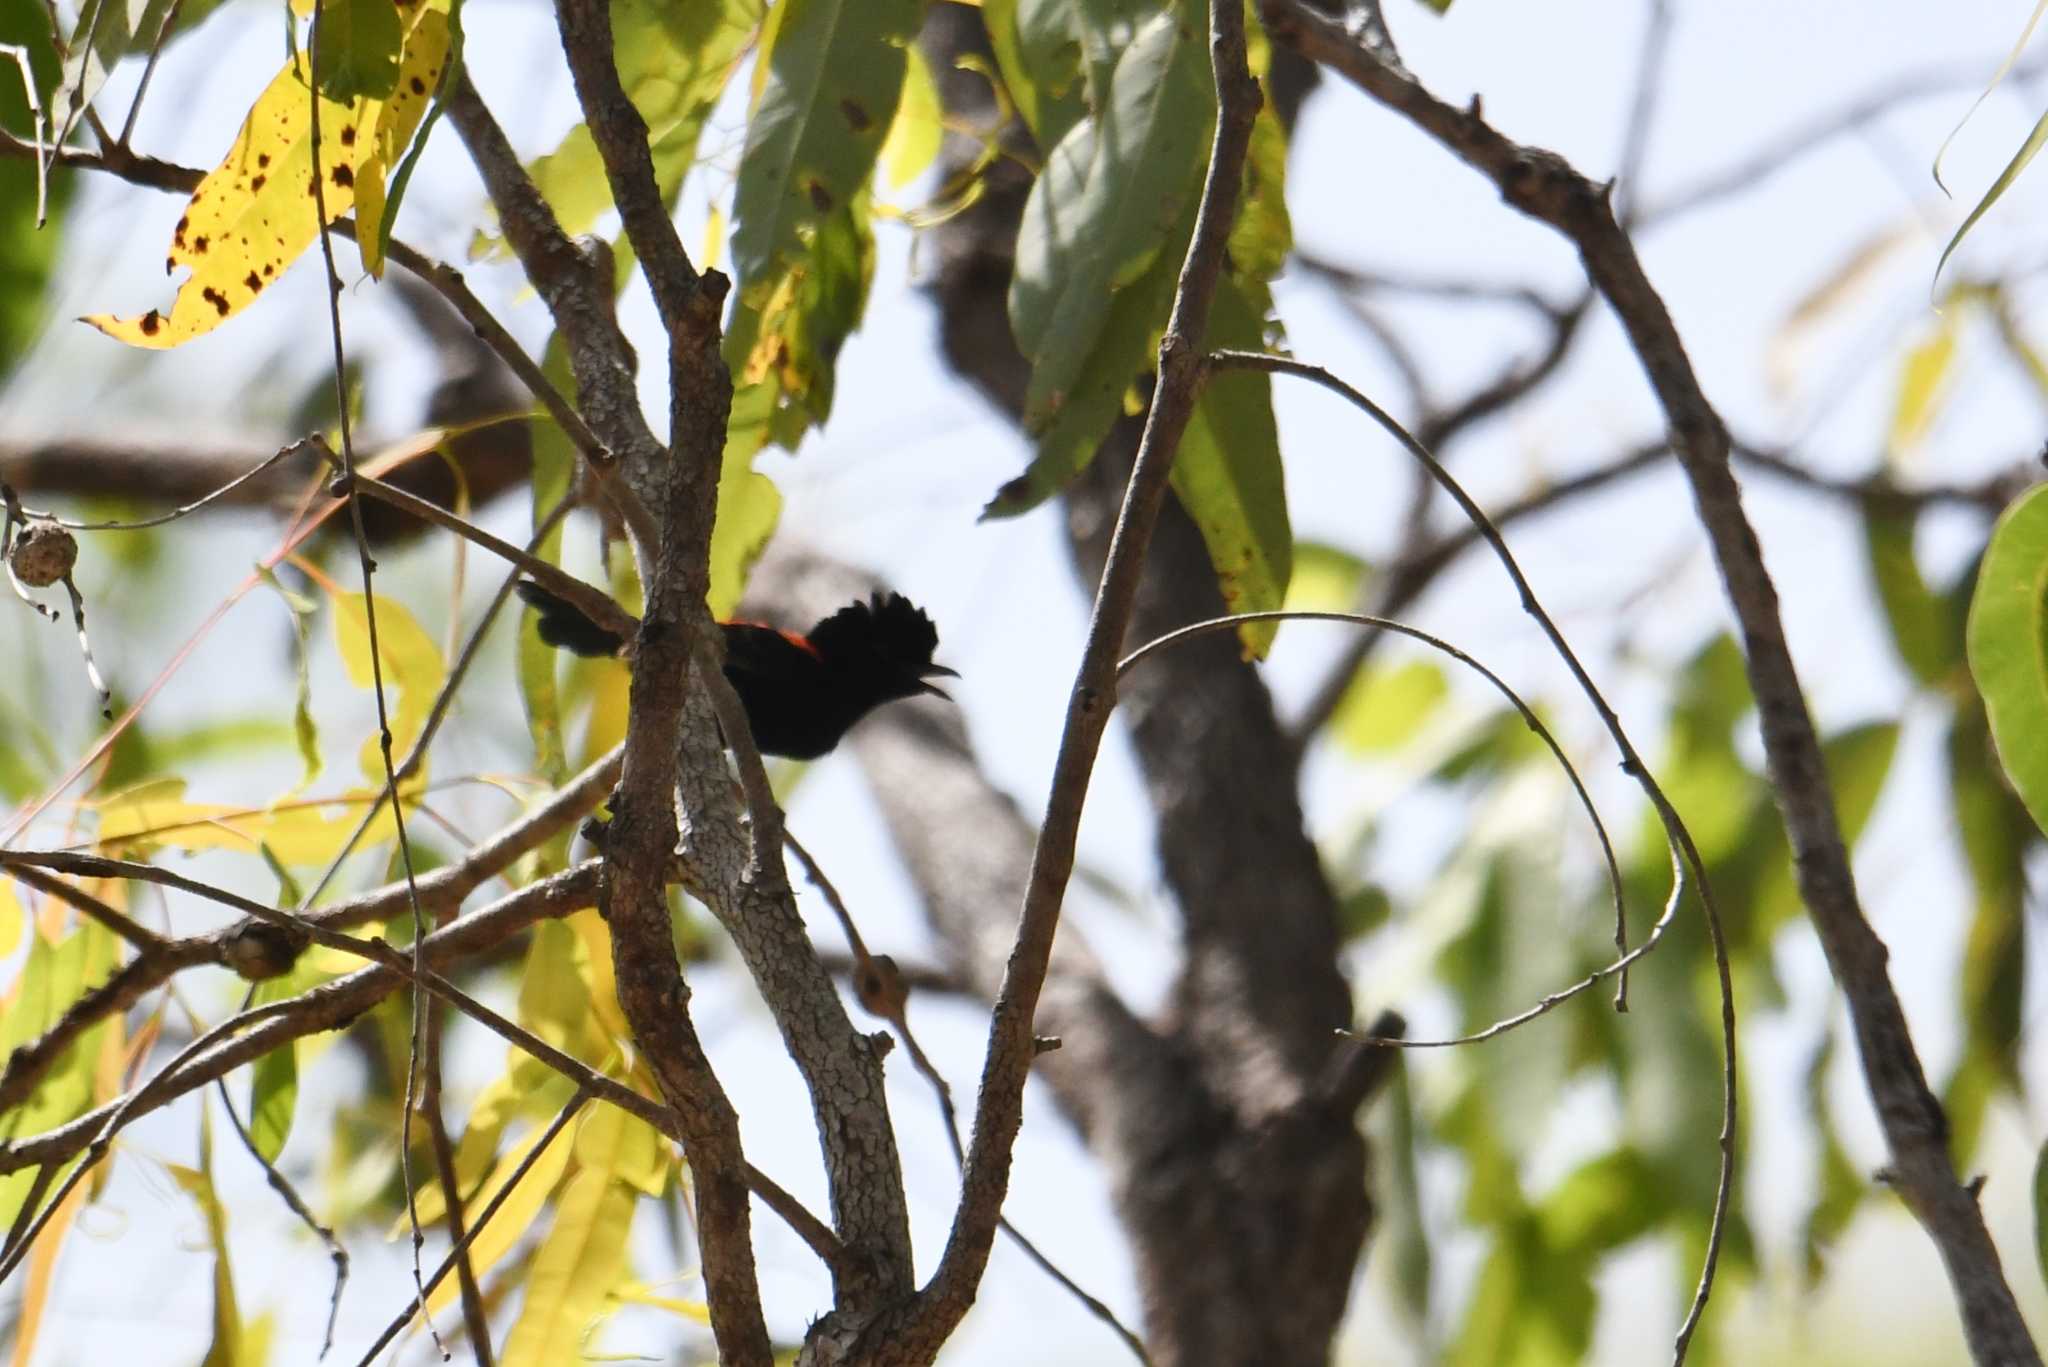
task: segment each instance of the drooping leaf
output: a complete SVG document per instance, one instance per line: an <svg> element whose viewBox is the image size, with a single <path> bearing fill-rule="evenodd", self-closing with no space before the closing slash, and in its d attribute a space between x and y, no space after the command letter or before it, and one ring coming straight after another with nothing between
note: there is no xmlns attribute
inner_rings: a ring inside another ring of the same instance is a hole
<svg viewBox="0 0 2048 1367"><path fill-rule="evenodd" d="M1951 685L1963 663L1962 625L1944 598L1929 588L1920 571L1913 546L1917 514L1872 502L1864 504L1862 520L1866 559L1899 656L1920 685L1941 689Z"/></svg>
<svg viewBox="0 0 2048 1367"><path fill-rule="evenodd" d="M732 249L743 292L755 290L781 274L780 263L804 253L804 240L866 185L898 104L906 65L904 48L914 36L923 11L919 0L783 0L771 47L760 56L768 71L751 118L735 199Z"/></svg>
<svg viewBox="0 0 2048 1367"><path fill-rule="evenodd" d="M266 1161L275 1164L291 1131L298 1094L299 1075L296 1042L287 1042L260 1057L252 1067L248 1128L253 1145ZM286 999L300 989L289 976L258 983L252 1001L255 1006Z"/></svg>
<svg viewBox="0 0 2048 1367"><path fill-rule="evenodd" d="M764 423L764 439L794 448L804 429L829 417L834 392L836 359L843 342L861 320L874 271L874 240L869 226L870 198L861 191L840 210L818 221L803 252L781 257L776 275L745 290L723 346L738 388L728 434L736 437L758 419ZM765 384L768 395L739 396ZM765 413L758 405L773 398Z"/></svg>
<svg viewBox="0 0 2048 1367"><path fill-rule="evenodd" d="M1941 177L1941 163L1956 135L1968 122L1985 100L2009 74L2027 44L2044 13L2048 11L2048 0L2037 0L2034 10L2000 66L1960 120L1943 141L1932 163L1931 174L1936 183L1946 194L1947 188Z"/></svg>
<svg viewBox="0 0 2048 1367"><path fill-rule="evenodd" d="M982 0L983 19L1005 91L1040 148L1056 146L1088 111L1080 77L1080 44L1074 34L1072 10L1075 0Z"/></svg>
<svg viewBox="0 0 2048 1367"><path fill-rule="evenodd" d="M679 5L660 0L616 0L612 7L614 50L622 85L647 124L657 187L666 202L672 201L696 155L702 129L762 25L764 0L719 0ZM590 232L601 215L612 207L609 182L587 126L578 124L557 147L528 168L537 188L546 196L564 230L572 235Z"/></svg>
<svg viewBox="0 0 2048 1367"><path fill-rule="evenodd" d="M1919 443L1938 416L1948 390L1957 348L1960 305L1952 296L1949 306L1938 318L1931 332L1909 349L1901 364L1886 447L1890 460L1900 461Z"/></svg>
<svg viewBox="0 0 2048 1367"><path fill-rule="evenodd" d="M2038 1269L2045 1283L2048 1283L2048 1141L2044 1141L2036 1160L2032 1185L2032 1198L2035 1228L2035 1249Z"/></svg>
<svg viewBox="0 0 2048 1367"><path fill-rule="evenodd" d="M1969 232L2017 179L2048 139L2048 113L2044 113L2009 162L1965 218L1941 253L1934 274L1937 281L1947 261Z"/></svg>
<svg viewBox="0 0 2048 1367"><path fill-rule="evenodd" d="M47 101L55 145L67 142L111 71L130 51L144 50L157 36L172 0L84 0L66 47L68 52L60 82Z"/></svg>
<svg viewBox="0 0 2048 1367"><path fill-rule="evenodd" d="M399 7L388 0L326 0L317 13L312 39L319 56L319 83L323 97L347 105L359 99L387 100L397 88L404 33Z"/></svg>
<svg viewBox="0 0 2048 1367"><path fill-rule="evenodd" d="M1024 473L1005 483L983 509L983 519L1015 516L1032 509L1064 488L1094 457L1109 428L1125 410L1136 379L1151 372L1193 219L1189 215L1142 277L1116 292L1084 365L1076 373L1065 402L1037 436L1036 454Z"/></svg>
<svg viewBox="0 0 2048 1367"><path fill-rule="evenodd" d="M435 697L446 678L446 667L438 646L407 609L395 599L380 596L376 603L377 654L381 670L372 665L368 612L365 597L357 592L335 595L334 627L336 643L352 683L361 688L371 688L381 674L390 722L393 764L401 762L421 733ZM366 740L360 757L364 775L372 784L383 785L387 774L377 735ZM416 776L424 776L424 766L415 770Z"/></svg>
<svg viewBox="0 0 2048 1367"><path fill-rule="evenodd" d="M535 771L552 786L559 786L568 776L557 675L559 653L538 637L538 615L529 607L519 613L516 676L533 743ZM536 527L569 492L578 456L560 427L550 420L533 423L532 519ZM543 372L564 394L573 396L576 391L567 351L559 332L550 337L543 359ZM562 534L560 524L532 548L534 555L551 564L560 564Z"/></svg>
<svg viewBox="0 0 2048 1367"><path fill-rule="evenodd" d="M470 1256L478 1279L482 1279L528 1234L546 1202L567 1171L573 1148L566 1133L558 1133L517 1185L512 1188L490 1223L481 1228L471 1246ZM505 1188L527 1154L533 1150L546 1131L537 1130L510 1148L471 1199L471 1208L482 1210ZM459 1290L456 1278L446 1278L428 1297L428 1312L438 1314L452 1302ZM575 1361L573 1354L561 1361ZM424 1207L420 1218L428 1219Z"/></svg>
<svg viewBox="0 0 2048 1367"><path fill-rule="evenodd" d="M2008 507L1997 521L1982 562L1968 618L1967 650L1972 676L1984 698L2000 761L2037 825L2048 830L2048 597L2048 488L2035 488Z"/></svg>
<svg viewBox="0 0 2048 1367"><path fill-rule="evenodd" d="M1176 496L1202 534L1227 612L1272 611L1281 606L1291 572L1293 543L1269 379L1265 373L1237 372L1214 376L1203 386L1174 460L1170 478ZM1262 349L1271 297L1263 282L1245 283L1226 275L1215 293L1206 341L1209 346ZM1240 625L1239 636L1250 656L1264 657L1280 624L1271 620Z"/></svg>
<svg viewBox="0 0 2048 1367"><path fill-rule="evenodd" d="M526 1293L520 1313L499 1360L507 1367L548 1367L575 1362L584 1355L586 1331L603 1310L607 1297L628 1273L626 1242L636 1198L633 1190L601 1169L585 1168L569 1180L556 1207L555 1219L525 1280Z"/></svg>
<svg viewBox="0 0 2048 1367"><path fill-rule="evenodd" d="M906 48L906 66L901 98L878 158L888 188L899 191L923 174L937 158L943 137L943 112L934 78L918 47Z"/></svg>
<svg viewBox="0 0 2048 1367"><path fill-rule="evenodd" d="M38 167L29 159L0 158L0 378L10 372L46 322L50 274L63 238L62 215L72 196L75 177L60 174L46 181L48 225L38 230ZM37 86L47 89L57 78L58 61L50 40L50 10L39 0L0 0L0 43L26 53ZM12 60L0 59L0 125L26 136L33 129L20 69ZM65 106L51 105L53 116Z"/></svg>
<svg viewBox="0 0 2048 1367"><path fill-rule="evenodd" d="M1303 540L1294 545L1294 571L1288 585L1285 608L1298 611L1338 611L1351 609L1357 601L1360 586L1371 568L1366 561L1350 550L1324 542ZM1341 626L1330 630L1345 630Z"/></svg>
<svg viewBox="0 0 2048 1367"><path fill-rule="evenodd" d="M10 881L0 881L0 960L9 957L19 948L26 922L26 914Z"/></svg>
<svg viewBox="0 0 2048 1367"><path fill-rule="evenodd" d="M212 1131L210 1110L201 1108L200 1166L196 1169L174 1164L166 1165L172 1177L198 1204L206 1227L208 1243L214 1259L213 1282L212 1342L200 1367L253 1367L257 1360L244 1353L243 1326L238 1307L227 1238L227 1217L214 1186L212 1167Z"/></svg>
<svg viewBox="0 0 2048 1367"><path fill-rule="evenodd" d="M290 615L295 640L294 661L296 673L296 688L294 708L294 737L304 772L297 790L308 788L318 777L323 765L316 725L312 715L310 673L310 621L317 608L312 601L286 588L269 568L259 567L261 578L280 596Z"/></svg>
<svg viewBox="0 0 2048 1367"><path fill-rule="evenodd" d="M1346 748L1361 754L1374 754L1400 748L1419 732L1450 692L1441 668L1426 660L1414 660L1402 664L1362 672L1347 691L1331 721L1333 732Z"/></svg>
<svg viewBox="0 0 2048 1367"><path fill-rule="evenodd" d="M770 380L736 392L723 456L710 558L709 604L714 614L724 617L736 610L748 576L778 525L783 500L773 481L753 469L753 461L767 442L778 386Z"/></svg>
<svg viewBox="0 0 2048 1367"><path fill-rule="evenodd" d="M183 779L155 780L112 795L93 805L98 817L98 842L103 850L136 853L158 848L190 850L224 849L253 854L263 847L288 866L325 863L353 831L370 796L366 789L348 793L332 804L301 799L269 809L185 801ZM390 839L396 832L387 810L364 835L366 845Z"/></svg>
<svg viewBox="0 0 2048 1367"><path fill-rule="evenodd" d="M1973 891L1973 909L1964 940L1957 999L1963 1020L1964 1044L1961 1059L1942 1096L1957 1154L1972 1153L1987 1107L2001 1089L2016 1092L2021 1084L2018 1055L2022 1027L2023 989L2027 968L2028 854L2039 838L2032 821L1997 772L1982 708L1959 705L1947 743L1950 797L1954 821Z"/></svg>
<svg viewBox="0 0 2048 1367"><path fill-rule="evenodd" d="M1107 319L1115 294L1146 274L1198 186L1203 153L1214 114L1204 27L1177 9L1156 15L1129 41L1115 67L1108 109L1071 129L1051 153L1026 202L1008 303L1015 337L1033 369L1024 412L1027 429L1041 432L1068 402Z"/></svg>
<svg viewBox="0 0 2048 1367"><path fill-rule="evenodd" d="M381 215L383 180L393 159L418 126L448 53L448 31L445 10L430 0L417 8L406 29L397 83L388 101L362 96L346 103L320 97L322 184L317 208L313 190L312 102L309 53L300 52L281 70L251 109L231 150L194 192L173 236L166 269L190 268L168 316L156 309L130 320L103 313L84 319L117 340L145 348L170 348L210 331L251 303L294 263L319 233L318 207L332 221L374 195Z"/></svg>
<svg viewBox="0 0 2048 1367"><path fill-rule="evenodd" d="M666 1141L645 1121L615 1106L592 1107L579 1126L575 1144L576 1160L586 1168L606 1173L630 1188L657 1199L664 1193L671 1166Z"/></svg>

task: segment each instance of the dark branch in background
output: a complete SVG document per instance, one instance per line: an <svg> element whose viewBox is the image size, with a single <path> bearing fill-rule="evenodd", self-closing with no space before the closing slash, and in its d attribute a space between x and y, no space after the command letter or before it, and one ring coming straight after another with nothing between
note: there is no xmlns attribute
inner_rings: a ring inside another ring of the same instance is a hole
<svg viewBox="0 0 2048 1367"><path fill-rule="evenodd" d="M1644 274L1631 242L1614 218L1607 194L1554 154L1511 142L1478 116L1437 99L1411 77L1389 67L1342 28L1294 0L1261 0L1261 15L1274 40L1336 70L1494 182L1509 205L1556 229L1578 248L1589 277L1620 319L1671 426L1672 439L1740 627L1774 795L1784 816L1801 893L1854 1021L1865 1076L1892 1156L1897 1188L1941 1252L1959 1303L1966 1336L1979 1363L2032 1363L2040 1361L1972 1194L1957 1180L1948 1148L1946 1119L1927 1082L1886 967L1887 951L1862 914L1820 748L1779 617L1777 597L1730 469L1730 438L1694 374L1669 313Z"/></svg>
<svg viewBox="0 0 2048 1367"><path fill-rule="evenodd" d="M1118 707L1145 771L1163 874L1180 922L1184 964L1169 1007L1156 1023L1137 1021L1086 966L1071 963L1073 925L1061 925L1037 1018L1064 1042L1034 1066L1100 1158L1136 1265L1149 1347L1162 1364L1317 1361L1328 1355L1371 1218L1364 1147L1355 1122L1357 1092L1329 1082L1338 1062L1376 1052L1337 1039L1353 1008L1337 965L1337 900L1304 829L1292 764L1260 675L1226 642L1173 655L1122 688ZM940 833L963 821L978 832L1028 826L976 771L957 728L908 707L880 715L853 736L948 959L984 995L1003 972L1028 856L1008 857L1009 836L969 855L939 848ZM1004 323L1018 218L1029 184L998 163L981 200L930 233L947 360L1014 419L1030 373ZM1223 610L1206 550L1194 524L1169 500L1153 536L1130 628L1141 639ZM1078 573L1091 586L1098 581L1138 433L1122 422L1065 498ZM976 12L944 5L932 9L924 40L949 114L980 127L999 113L970 60L985 53ZM956 166L979 150L961 143L948 152Z"/></svg>
<svg viewBox="0 0 2048 1367"><path fill-rule="evenodd" d="M1193 410L1208 310L1224 266L1225 247L1260 92L1246 68L1243 11L1237 0L1213 0L1210 15L1211 55L1218 100L1217 128L1194 230L1160 348L1157 384L1099 591L1073 692L1013 951L994 1010L963 1194L951 1235L933 1278L908 1309L862 1337L861 1348L883 1362L929 1362L964 1315L984 1271L1007 1187L1026 1077L1037 1054L1032 1025L1060 917L1090 772L1115 698L1114 664L1135 603L1146 548L1163 499L1174 452Z"/></svg>

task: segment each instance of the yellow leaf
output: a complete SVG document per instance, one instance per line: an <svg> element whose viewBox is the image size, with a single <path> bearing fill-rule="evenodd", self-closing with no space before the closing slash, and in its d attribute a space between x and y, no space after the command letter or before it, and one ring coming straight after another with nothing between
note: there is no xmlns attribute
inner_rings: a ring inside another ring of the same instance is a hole
<svg viewBox="0 0 2048 1367"><path fill-rule="evenodd" d="M480 1279L526 1236L550 1194L566 1172L573 1148L559 1132L470 1246L471 1264ZM482 1189L466 1205L473 1221L489 1204L546 1131L538 1129L505 1154ZM448 1278L429 1296L429 1313L438 1313L451 1303L459 1290L456 1278ZM575 1361L574 1354L560 1361Z"/></svg>
<svg viewBox="0 0 2048 1367"><path fill-rule="evenodd" d="M1901 459L1922 439L1938 415L1952 369L1957 345L1957 310L1953 307L1942 317L1934 334L1912 347L1903 361L1887 442L1887 452L1893 460Z"/></svg>
<svg viewBox="0 0 2048 1367"><path fill-rule="evenodd" d="M587 991L587 1004L606 1040L616 1048L630 1041L632 1034L617 1000L611 936L605 919L593 908L566 918L565 924L582 945L584 953L577 964Z"/></svg>
<svg viewBox="0 0 2048 1367"><path fill-rule="evenodd" d="M658 1295L646 1283L631 1282L613 1292L614 1299L623 1303L643 1305L673 1313L707 1327L711 1321L706 1302Z"/></svg>
<svg viewBox="0 0 2048 1367"><path fill-rule="evenodd" d="M586 1168L572 1178L559 1201L554 1225L537 1253L526 1281L526 1298L500 1358L503 1367L556 1367L582 1359L587 1330L602 1311L614 1287L627 1272L626 1244L636 1199L634 1193L602 1170Z"/></svg>
<svg viewBox="0 0 2048 1367"><path fill-rule="evenodd" d="M660 1134L643 1120L615 1106L602 1104L591 1107L579 1128L575 1145L576 1158L585 1168L603 1171L649 1196L662 1196L670 1166L667 1147Z"/></svg>
<svg viewBox="0 0 2048 1367"><path fill-rule="evenodd" d="M702 270L717 268L725 239L727 226L725 213L721 205L715 202L710 207L699 257Z"/></svg>
<svg viewBox="0 0 2048 1367"><path fill-rule="evenodd" d="M168 315L154 309L134 319L99 313L84 320L117 340L145 348L168 349L208 332L248 305L291 266L317 236L320 225L313 192L312 99L308 52L301 51L281 70L251 108L227 157L197 186L174 233L165 269L190 268ZM358 194L380 206L392 155L415 131L448 54L447 18L440 8L421 6L407 30L396 92L387 100L362 98L346 103L319 98L321 188L318 205L332 222L354 207Z"/></svg>
<svg viewBox="0 0 2048 1367"><path fill-rule="evenodd" d="M13 1367L26 1367L33 1357L41 1318L47 1306L58 1255L69 1232L85 1203L88 1189L87 1184L81 1183L70 1192L38 1237L27 1261L27 1271L14 1312L12 1328L14 1341Z"/></svg>
<svg viewBox="0 0 2048 1367"><path fill-rule="evenodd" d="M394 600L380 597L375 607L378 649L390 718L393 763L401 762L421 733L434 698L447 674L439 648L408 610ZM352 682L360 688L371 688L376 676L372 669L366 601L362 594L336 594L334 625L337 645ZM373 735L362 748L361 763L366 778L381 786L386 775L378 739ZM424 766L415 770L414 782L423 781L426 772Z"/></svg>
<svg viewBox="0 0 2048 1367"><path fill-rule="evenodd" d="M937 157L943 135L941 106L933 77L918 48L914 45L905 48L907 60L904 82L897 110L879 154L879 162L890 188L900 190L925 172Z"/></svg>
<svg viewBox="0 0 2048 1367"><path fill-rule="evenodd" d="M13 954L21 942L25 921L25 913L10 882L0 882L0 959Z"/></svg>
<svg viewBox="0 0 2048 1367"><path fill-rule="evenodd" d="M285 865L325 864L354 831L362 811L375 794L357 789L327 803L294 802L269 811L241 806L185 802L183 779L165 779L144 784L90 805L99 814L98 843L102 849L139 852L168 847L194 852L219 848L254 854L264 845ZM366 845L393 839L396 828L387 807L364 835Z"/></svg>

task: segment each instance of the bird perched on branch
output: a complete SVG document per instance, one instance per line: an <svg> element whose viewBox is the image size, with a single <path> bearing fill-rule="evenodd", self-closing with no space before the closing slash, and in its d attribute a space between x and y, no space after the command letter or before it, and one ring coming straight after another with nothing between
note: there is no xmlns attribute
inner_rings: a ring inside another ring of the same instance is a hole
<svg viewBox="0 0 2048 1367"><path fill-rule="evenodd" d="M956 671L932 661L939 635L929 616L901 595L878 593L837 610L802 635L743 620L721 623L726 659L723 671L746 712L757 745L762 753L809 760L829 752L856 722L880 704L924 694L949 697L930 681L933 676L958 677ZM516 591L539 614L538 631L544 643L589 657L614 656L624 648L624 637L592 620L582 609L531 581L520 581Z"/></svg>

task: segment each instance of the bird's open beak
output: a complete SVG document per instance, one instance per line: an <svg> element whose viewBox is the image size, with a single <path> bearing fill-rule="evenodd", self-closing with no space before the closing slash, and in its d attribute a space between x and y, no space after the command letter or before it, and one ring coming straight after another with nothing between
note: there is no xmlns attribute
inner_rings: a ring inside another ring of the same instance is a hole
<svg viewBox="0 0 2048 1367"><path fill-rule="evenodd" d="M925 677L920 679L919 687L922 692L937 696L948 701L952 701L950 695L930 681L930 676L941 676L949 678L956 678L960 677L956 670L942 665L932 664L925 667L921 672Z"/></svg>

